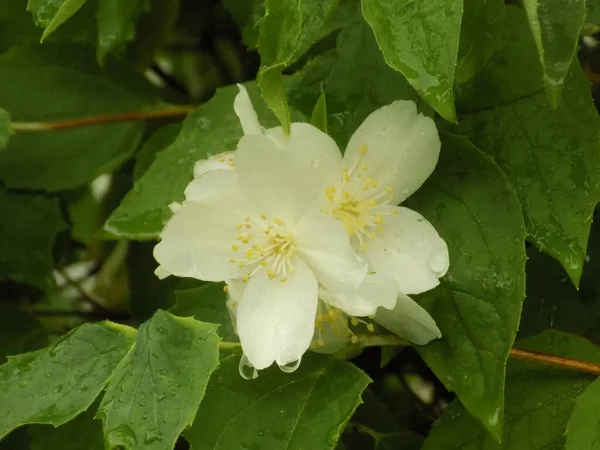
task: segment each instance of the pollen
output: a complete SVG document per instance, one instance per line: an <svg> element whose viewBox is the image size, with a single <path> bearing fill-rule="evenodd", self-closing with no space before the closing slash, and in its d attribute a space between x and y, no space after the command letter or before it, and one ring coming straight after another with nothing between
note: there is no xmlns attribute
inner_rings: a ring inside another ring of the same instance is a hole
<svg viewBox="0 0 600 450"><path fill-rule="evenodd" d="M223 288L223 292L228 293L229 288L228 285L225 285Z"/></svg>
<svg viewBox="0 0 600 450"><path fill-rule="evenodd" d="M232 250L236 251L240 249L239 248L237 245L233 245L231 246Z"/></svg>

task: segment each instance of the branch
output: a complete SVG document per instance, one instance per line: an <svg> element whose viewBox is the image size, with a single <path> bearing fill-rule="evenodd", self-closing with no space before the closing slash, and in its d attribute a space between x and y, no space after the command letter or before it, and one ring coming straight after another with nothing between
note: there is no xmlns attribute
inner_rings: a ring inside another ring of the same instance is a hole
<svg viewBox="0 0 600 450"><path fill-rule="evenodd" d="M560 357L538 352L513 348L510 351L510 356L516 359L531 361L550 366L559 368L587 373L598 376L600 376L600 364L577 360L568 358Z"/></svg>
<svg viewBox="0 0 600 450"><path fill-rule="evenodd" d="M140 111L101 115L93 117L46 122L12 122L11 126L13 131L18 132L29 132L50 131L103 124L117 122L127 122L148 119L184 116L197 108L197 105L186 105L182 106L177 106L165 109Z"/></svg>

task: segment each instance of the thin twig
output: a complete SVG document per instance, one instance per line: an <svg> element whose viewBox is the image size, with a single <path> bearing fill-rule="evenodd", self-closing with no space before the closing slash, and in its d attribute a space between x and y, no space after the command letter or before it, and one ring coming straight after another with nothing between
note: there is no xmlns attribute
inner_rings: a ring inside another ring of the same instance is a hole
<svg viewBox="0 0 600 450"><path fill-rule="evenodd" d="M148 119L173 117L186 115L198 107L195 105L185 105L183 106L177 106L166 109L129 112L116 114L109 114L90 117L64 120L47 122L12 122L11 127L14 132L29 132L50 131L103 124L117 122L127 122Z"/></svg>
<svg viewBox="0 0 600 450"><path fill-rule="evenodd" d="M532 361L554 367L587 373L600 376L600 364L583 361L551 355L534 351L512 348L510 351L510 356L517 359Z"/></svg>
<svg viewBox="0 0 600 450"><path fill-rule="evenodd" d="M89 303L97 309L105 314L110 314L110 311L89 293L84 290L82 286L68 275L64 269L60 268L57 270L60 276L64 278L68 285L72 286L80 295L83 299Z"/></svg>

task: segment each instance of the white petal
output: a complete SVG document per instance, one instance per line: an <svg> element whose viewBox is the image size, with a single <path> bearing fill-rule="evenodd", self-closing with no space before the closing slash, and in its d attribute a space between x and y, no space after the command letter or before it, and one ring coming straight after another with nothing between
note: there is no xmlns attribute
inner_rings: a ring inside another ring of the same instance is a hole
<svg viewBox="0 0 600 450"><path fill-rule="evenodd" d="M342 311L326 304L320 299L318 310L314 334L311 346L311 350L317 353L328 354L336 353L346 347L350 341L351 335L348 325L348 316Z"/></svg>
<svg viewBox="0 0 600 450"><path fill-rule="evenodd" d="M189 183L184 192L187 201L191 201L204 204L211 203L218 207L218 202L224 202L238 210L244 204L244 200L239 188L237 173L235 171L215 170L204 173L201 177L195 178Z"/></svg>
<svg viewBox="0 0 600 450"><path fill-rule="evenodd" d="M159 265L155 270L155 275L161 280L171 275L173 275L163 267Z"/></svg>
<svg viewBox="0 0 600 450"><path fill-rule="evenodd" d="M275 361L280 367L299 360L309 347L313 335L318 299L318 289L316 279L307 266L300 261L296 261L294 274L283 283L276 279L270 281L263 270L251 276L237 310L237 328L243 351L252 365L259 370L266 368Z"/></svg>
<svg viewBox="0 0 600 450"><path fill-rule="evenodd" d="M353 291L363 283L367 270L367 264L358 258L351 246L346 230L340 222L320 212L316 211L305 215L292 232L296 242L298 256L304 260L311 267L320 283L331 292L348 292Z"/></svg>
<svg viewBox="0 0 600 450"><path fill-rule="evenodd" d="M161 241L154 247L154 256L164 270L180 277L190 277L210 281L222 281L226 279L242 277L245 271L229 261L236 255L231 246L236 243L235 217L234 212L223 208L219 210L191 202L186 202L179 211L171 217L161 235Z"/></svg>
<svg viewBox="0 0 600 450"><path fill-rule="evenodd" d="M430 290L439 284L438 278L442 277L447 272L449 265L449 258L447 244L440 237L434 227L422 216L416 212L404 207L392 207L397 211L397 215L386 215L383 224L383 231L376 235L374 239L368 241L368 246L363 255L369 262L376 273L393 278L398 284L400 291L409 294L417 294Z"/></svg>
<svg viewBox="0 0 600 450"><path fill-rule="evenodd" d="M375 274L367 275L362 285L355 291L350 293L336 292L332 292L323 288L320 291L320 297L329 304L340 309L349 315L357 317L374 315L378 307L391 309L395 306L398 289L397 283L394 280L384 276Z"/></svg>
<svg viewBox="0 0 600 450"><path fill-rule="evenodd" d="M266 134L274 138L280 147L293 152L299 156L305 158L307 162L314 170L323 188L333 186L337 187L341 181L342 171L342 155L336 143L331 137L314 126L307 123L296 122L291 124L290 134L286 135L281 127L272 128L267 130Z"/></svg>
<svg viewBox="0 0 600 450"><path fill-rule="evenodd" d="M297 222L311 204L316 204L320 200L321 190L317 182L316 174L305 160L294 153L283 150L277 144L275 140L267 136L247 135L240 140L236 156L236 170L238 174L240 188L248 200L254 204L262 214L283 219L287 226L291 226Z"/></svg>
<svg viewBox="0 0 600 450"><path fill-rule="evenodd" d="M399 336L419 345L424 345L433 340L442 336L440 331L432 317L424 309L408 296L403 294L399 294L396 305L392 310L383 308L379 308L375 315L374 320L387 329Z"/></svg>
<svg viewBox="0 0 600 450"><path fill-rule="evenodd" d="M254 109L246 88L242 84L238 84L239 91L234 100L234 110L240 121L243 131L245 135L254 134L262 134L262 130L255 110Z"/></svg>
<svg viewBox="0 0 600 450"><path fill-rule="evenodd" d="M194 167L194 178L197 178L208 172L215 170L234 170L234 162L233 160L234 152L224 152L219 154L212 156L207 159L197 161Z"/></svg>
<svg viewBox="0 0 600 450"><path fill-rule="evenodd" d="M395 202L400 203L419 188L434 170L438 160L441 144L435 124L432 119L417 113L415 102L402 100L381 108L370 114L351 137L344 156L344 166L349 169L360 160L359 165L367 167L363 176L369 176L379 184L377 189L383 190L391 186L394 196Z"/></svg>

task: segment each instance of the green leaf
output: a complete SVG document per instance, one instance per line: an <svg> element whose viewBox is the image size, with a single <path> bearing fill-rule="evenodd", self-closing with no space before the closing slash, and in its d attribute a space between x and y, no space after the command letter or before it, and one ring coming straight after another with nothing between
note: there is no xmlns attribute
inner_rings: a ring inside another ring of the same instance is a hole
<svg viewBox="0 0 600 450"><path fill-rule="evenodd" d="M579 68L575 67L566 83L564 99L556 110L551 108L542 92L514 102L461 117L460 131L466 134L481 149L492 156L507 174L514 186L521 202L528 232L538 248L558 259L565 268L576 287L581 275L591 220L595 206L599 199L599 178L600 162L597 157L599 150L600 122L589 92L589 84Z"/></svg>
<svg viewBox="0 0 600 450"><path fill-rule="evenodd" d="M290 113L285 94L282 75L282 71L306 51L321 37L321 31L337 6L339 0L309 0L293 3L276 0L265 0L265 15L260 23L260 32L258 42L258 49L261 56L261 65L257 79L257 83L268 106L275 114L281 123L285 131L289 133L290 121Z"/></svg>
<svg viewBox="0 0 600 450"><path fill-rule="evenodd" d="M446 241L450 252L450 270L442 280L440 287L424 295L423 305L432 315L442 332L443 337L417 349L437 376L449 390L454 391L469 411L482 422L494 436L499 437L502 429L505 365L518 328L525 287L525 232L518 199L506 177L492 159L481 152L464 138L445 134L442 138L441 156L434 174L410 200L409 204L426 217Z"/></svg>
<svg viewBox="0 0 600 450"><path fill-rule="evenodd" d="M313 110L311 118L311 124L318 128L323 132L327 133L327 115L326 96L324 91L321 86L321 92Z"/></svg>
<svg viewBox="0 0 600 450"><path fill-rule="evenodd" d="M135 36L135 29L136 21L142 13L149 10L150 5L148 0L130 0L126 1L118 0L99 0L97 15L98 23L98 38L97 57L99 61L103 61L108 54L113 53L119 53L123 51L126 43L133 40Z"/></svg>
<svg viewBox="0 0 600 450"><path fill-rule="evenodd" d="M27 10L33 14L36 24L44 28L44 32L40 40L43 41L54 31L80 9L87 0L29 0L27 6Z"/></svg>
<svg viewBox="0 0 600 450"><path fill-rule="evenodd" d="M402 75L388 66L383 59L372 31L365 22L361 21L342 30L338 36L336 52L322 55L307 64L302 70L291 77L288 84L290 104L305 114L310 114L321 93L321 87L325 91L327 99L328 131L343 149L351 135L367 116L378 108L399 99L418 100L418 95Z"/></svg>
<svg viewBox="0 0 600 450"><path fill-rule="evenodd" d="M235 353L223 360L211 380L192 427L184 434L194 450L227 450L243 448L285 449L289 450L322 449L333 449L345 424L360 402L360 395L370 380L365 374L349 363L337 359L311 354L306 355L297 371L293 373L284 373L274 367L261 372L256 380L244 380L237 371L241 354Z"/></svg>
<svg viewBox="0 0 600 450"><path fill-rule="evenodd" d="M521 450L564 450L567 421L575 405L575 400L594 379L591 375L557 369L531 362L511 361L507 375L505 428L501 445L495 442L473 417L457 401L448 407L434 426L424 445L423 450L472 450L476 449ZM600 349L584 339L569 334L552 331L547 331L537 336L520 342L518 347L560 356L600 363ZM577 450L585 450L585 447L577 447Z"/></svg>
<svg viewBox="0 0 600 450"><path fill-rule="evenodd" d="M57 428L51 426L43 425L30 426L28 429L31 443L30 450L104 450L101 421L94 420L94 413L97 407L97 401L86 411L80 414L72 420L64 424Z"/></svg>
<svg viewBox="0 0 600 450"><path fill-rule="evenodd" d="M259 23L265 12L264 0L222 0L223 5L231 14L242 31L242 41L248 48L253 50L257 48L258 44L259 30Z"/></svg>
<svg viewBox="0 0 600 450"><path fill-rule="evenodd" d="M63 120L107 114L135 111L158 104L153 92L141 77L120 65L112 66L110 72L100 70L90 52L74 46L55 46L45 45L41 47L17 47L0 55L0 104L11 112L13 123ZM9 187L43 189L51 191L68 189L88 183L99 175L115 169L133 153L139 142L144 126L143 122L131 122L79 127L66 130L31 133L20 133L13 136L6 150L0 153L0 177Z"/></svg>
<svg viewBox="0 0 600 450"><path fill-rule="evenodd" d="M364 17L372 28L388 65L401 72L428 103L444 118L452 122L456 122L456 116L453 93L454 70L456 66L463 9L463 0L407 0L391 2L387 0L362 0L362 9Z"/></svg>
<svg viewBox="0 0 600 450"><path fill-rule="evenodd" d="M174 142L181 129L181 123L173 123L165 126L153 132L136 155L136 163L134 169L134 180L139 180L146 171L150 168L158 153L166 148Z"/></svg>
<svg viewBox="0 0 600 450"><path fill-rule="evenodd" d="M587 0L586 2L587 14L586 21L589 23L599 25L600 23L600 0Z"/></svg>
<svg viewBox="0 0 600 450"><path fill-rule="evenodd" d="M6 147L10 136L13 132L9 113L0 107L0 150Z"/></svg>
<svg viewBox="0 0 600 450"><path fill-rule="evenodd" d="M235 149L239 140L243 134L239 121L233 110L233 101L238 92L236 85L219 90L211 100L190 114L184 122L175 142L158 154L154 162L144 175L140 178L116 210L111 215L105 225L106 231L121 237L133 239L148 239L156 237L162 229L164 223L171 215L168 205L173 202L183 200L184 189L193 177L193 167L196 161L206 158L211 155ZM268 111L252 86L247 86L262 126L269 127L275 125L275 120Z"/></svg>
<svg viewBox="0 0 600 450"><path fill-rule="evenodd" d="M0 302L0 364L4 364L7 356L34 350L46 345L48 341L47 335L39 322L31 315L27 313L14 304L5 302Z"/></svg>
<svg viewBox="0 0 600 450"><path fill-rule="evenodd" d="M462 83L467 81L486 64L498 46L497 35L501 30L505 13L505 0L464 0L464 13L463 13L455 78L455 83Z"/></svg>
<svg viewBox="0 0 600 450"><path fill-rule="evenodd" d="M54 286L52 249L56 234L65 228L57 199L50 196L12 192L0 186L0 243L0 278L8 279L29 284L43 290L49 290Z"/></svg>
<svg viewBox="0 0 600 450"><path fill-rule="evenodd" d="M175 290L175 296L176 302L170 311L175 315L187 317L194 317L196 320L213 323L219 325L218 334L224 341L237 342L238 338L234 330L233 324L226 305L226 296L223 283L209 283L205 284L195 283L200 285L196 287L180 288Z"/></svg>
<svg viewBox="0 0 600 450"><path fill-rule="evenodd" d="M124 450L141 449L149 450L156 449L171 450L183 429L191 424L204 394L209 378L218 365L218 338L215 325L199 322L193 319L177 317L159 310L151 319L140 327L136 343L114 372L97 414L102 419L107 448L112 449L118 447Z"/></svg>
<svg viewBox="0 0 600 450"><path fill-rule="evenodd" d="M567 3L561 0L524 0L524 5L539 54L539 58L543 68L545 89L552 106L556 108L560 101L561 90L569 71L578 43L580 31L585 22L586 14L586 0L574 0Z"/></svg>
<svg viewBox="0 0 600 450"><path fill-rule="evenodd" d="M0 369L0 439L15 428L28 423L50 424L57 426L69 421L89 407L108 381L114 369L129 349L135 336L135 331L128 327L108 322L94 324L86 324L72 331L45 349L12 357Z"/></svg>
<svg viewBox="0 0 600 450"><path fill-rule="evenodd" d="M567 437L566 450L597 450L600 439L600 379L596 379L576 400L576 404L567 426Z"/></svg>

